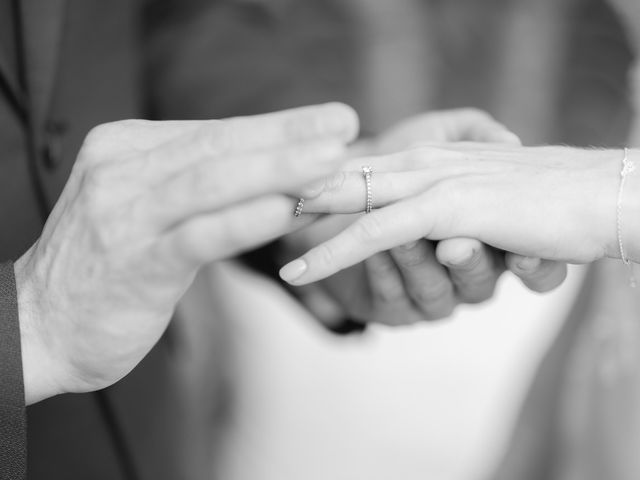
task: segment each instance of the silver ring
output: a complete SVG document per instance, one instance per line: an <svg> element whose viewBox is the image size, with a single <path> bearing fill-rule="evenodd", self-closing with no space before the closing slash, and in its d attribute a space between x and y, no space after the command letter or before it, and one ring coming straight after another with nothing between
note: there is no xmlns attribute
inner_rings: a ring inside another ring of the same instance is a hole
<svg viewBox="0 0 640 480"><path fill-rule="evenodd" d="M362 166L362 171L365 183L366 189L366 196L365 213L371 213L373 206L372 181L373 170L371 166Z"/></svg>
<svg viewBox="0 0 640 480"><path fill-rule="evenodd" d="M294 217L299 217L301 214L303 209L304 203L304 198L299 198L294 213Z"/></svg>

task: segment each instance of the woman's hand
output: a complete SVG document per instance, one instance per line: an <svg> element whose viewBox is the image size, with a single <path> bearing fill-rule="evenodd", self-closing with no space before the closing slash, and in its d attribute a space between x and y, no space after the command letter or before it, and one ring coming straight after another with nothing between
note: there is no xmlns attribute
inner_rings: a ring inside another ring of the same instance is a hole
<svg viewBox="0 0 640 480"><path fill-rule="evenodd" d="M496 248L528 257L575 263L590 262L606 256L618 256L616 232L616 204L622 155L621 151L585 150L563 147L519 147L478 144L446 145L417 148L394 155L359 159L348 163L344 171L326 182L320 193L305 205L307 212L351 213L363 209L365 190L360 169L362 164L370 164L374 171L373 182L374 202L380 209L362 217L341 233L311 250L299 259L286 265L281 272L283 278L293 284L304 284L327 277L378 252L422 238L437 240L456 237L474 238ZM634 196L628 207L628 219L637 214L639 202ZM629 221L629 238L640 239L637 222Z"/></svg>
<svg viewBox="0 0 640 480"><path fill-rule="evenodd" d="M359 264L333 275L325 281L301 291L307 305L324 323L331 323L333 317L348 316L363 322L374 322L390 324L405 324L423 320L433 320L448 317L458 303L479 303L492 296L497 281L507 266L522 278L529 287L538 291L545 291L557 286L565 277L566 267L563 263L537 261L498 251L473 238L451 238L437 243L422 238L374 255ZM455 142L469 140L520 145L518 137L483 111L472 109L460 109L422 114L402 122L378 138L358 148L358 153L383 154L428 141ZM286 239L291 254L300 254L343 230L359 217L355 216L331 216L293 234Z"/></svg>
<svg viewBox="0 0 640 480"><path fill-rule="evenodd" d="M203 264L241 252L287 232L300 225L292 216L295 199L305 185L336 171L345 157L346 145L357 134L357 118L350 108L336 103L259 116L216 121L170 122L125 121L98 126L87 136L68 182L37 243L15 263L20 319L27 404L59 393L90 391L108 386L127 374L149 351L165 329L177 302Z"/></svg>

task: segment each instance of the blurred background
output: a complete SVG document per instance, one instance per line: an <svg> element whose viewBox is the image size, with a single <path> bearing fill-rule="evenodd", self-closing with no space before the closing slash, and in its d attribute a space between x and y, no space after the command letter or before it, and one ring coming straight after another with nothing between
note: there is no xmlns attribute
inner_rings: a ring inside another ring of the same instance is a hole
<svg viewBox="0 0 640 480"><path fill-rule="evenodd" d="M533 373L576 295L583 272L575 266L563 287L548 295L530 294L514 278L503 278L495 299L484 305L461 308L451 320L399 329L373 327L362 335L339 337L324 330L281 286L236 263L224 263L203 273L181 307L189 317L209 323L213 311L220 340L219 403L212 410L220 421L212 456L215 479L238 480L437 478L441 480L484 479L492 471L504 451ZM632 120L632 97L627 75L635 59L623 26L625 20L605 0L238 0L224 2L208 13L185 21L211 24L207 38L177 35L186 25L168 21L164 42L186 41L190 58L176 58L155 92L186 118L252 114L305 104L338 100L354 105L362 117L362 136L375 136L405 117L429 110L471 106L484 109L515 131L526 144L563 143L586 146L619 146L626 142ZM194 84L193 91L170 94L172 82Z"/></svg>

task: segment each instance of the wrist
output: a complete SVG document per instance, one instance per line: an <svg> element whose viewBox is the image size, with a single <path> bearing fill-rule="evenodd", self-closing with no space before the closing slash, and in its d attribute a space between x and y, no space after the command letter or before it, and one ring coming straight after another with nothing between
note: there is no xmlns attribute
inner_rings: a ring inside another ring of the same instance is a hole
<svg viewBox="0 0 640 480"><path fill-rule="evenodd" d="M636 263L640 263L640 220L640 180L640 151L628 149L627 156L630 170L626 175L624 184L620 199L620 208L618 220L620 229L619 234L618 249L616 253L616 258L621 258L620 245L621 240L624 250L625 258ZM622 159L620 168L622 169Z"/></svg>
<svg viewBox="0 0 640 480"><path fill-rule="evenodd" d="M42 289L38 288L34 279L34 273L31 269L29 259L33 256L34 247L14 263L18 303L23 371L26 404L29 405L64 392L57 380L57 368L50 350L52 340L43 329L45 320L40 305L44 297Z"/></svg>
<svg viewBox="0 0 640 480"><path fill-rule="evenodd" d="M640 224L637 220L640 216L640 151L629 149L626 153L626 159L628 163L627 171L624 177L622 175L624 152L620 152L616 177L615 236L615 241L610 243L606 256L622 259L623 249L625 259L638 263L640 262Z"/></svg>

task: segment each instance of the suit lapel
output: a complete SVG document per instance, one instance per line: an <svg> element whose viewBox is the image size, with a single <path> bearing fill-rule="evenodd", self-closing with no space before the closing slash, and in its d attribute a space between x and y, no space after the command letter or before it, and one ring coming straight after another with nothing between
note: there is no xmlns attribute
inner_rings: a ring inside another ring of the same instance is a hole
<svg viewBox="0 0 640 480"><path fill-rule="evenodd" d="M0 88L4 89L13 104L17 106L19 111L24 112L24 91L19 79L20 75L19 69L17 63L11 54L18 57L18 50L19 46L17 38L19 28L15 23L17 16L14 10L13 0L0 0L0 39L2 44L0 46Z"/></svg>
<svg viewBox="0 0 640 480"><path fill-rule="evenodd" d="M25 59L25 78L33 124L37 128L42 127L46 120L55 81L57 63L64 18L64 8L67 0L21 0L21 10L23 41L23 52Z"/></svg>

